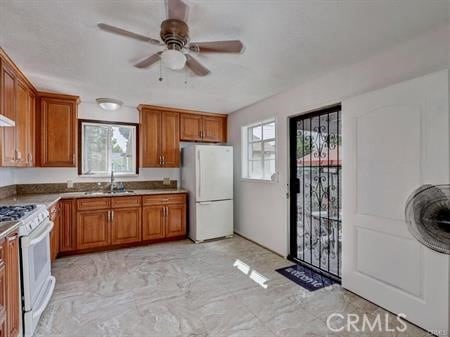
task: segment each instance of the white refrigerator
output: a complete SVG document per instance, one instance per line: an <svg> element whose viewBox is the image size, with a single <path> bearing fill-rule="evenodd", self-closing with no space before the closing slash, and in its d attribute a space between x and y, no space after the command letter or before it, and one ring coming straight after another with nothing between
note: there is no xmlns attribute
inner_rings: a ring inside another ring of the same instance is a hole
<svg viewBox="0 0 450 337"><path fill-rule="evenodd" d="M223 237L227 237L233 235L233 148L230 146L208 145L197 145L194 144L185 146L182 151L181 186L189 192L189 238L195 242L201 242L205 240Z"/></svg>

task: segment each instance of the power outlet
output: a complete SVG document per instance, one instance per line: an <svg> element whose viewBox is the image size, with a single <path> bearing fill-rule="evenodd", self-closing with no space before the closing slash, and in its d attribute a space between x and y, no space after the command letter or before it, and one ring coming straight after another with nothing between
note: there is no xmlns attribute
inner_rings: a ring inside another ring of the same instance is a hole
<svg viewBox="0 0 450 337"><path fill-rule="evenodd" d="M171 181L169 177L165 177L164 179L163 177L163 185L170 185L171 183Z"/></svg>
<svg viewBox="0 0 450 337"><path fill-rule="evenodd" d="M74 182L70 180L68 180L67 183L67 188L73 188L74 186Z"/></svg>

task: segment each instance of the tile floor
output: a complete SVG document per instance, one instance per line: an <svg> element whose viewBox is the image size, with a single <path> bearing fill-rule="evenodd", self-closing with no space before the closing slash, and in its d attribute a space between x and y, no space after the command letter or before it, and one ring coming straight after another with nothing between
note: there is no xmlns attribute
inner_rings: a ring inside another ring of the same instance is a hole
<svg viewBox="0 0 450 337"><path fill-rule="evenodd" d="M382 309L338 286L310 293L273 270L292 263L240 237L229 239L200 244L183 241L62 258L55 262L53 272L57 279L57 286L53 297L42 318L35 336L44 337L68 336L79 337L115 336L158 337L210 337L336 336L426 336L423 331L409 324L406 332L378 333L349 332L332 334L326 324L327 316L333 312L367 314L371 317L377 313L386 313ZM234 266L237 259L248 265L251 269L269 279L263 287Z"/></svg>

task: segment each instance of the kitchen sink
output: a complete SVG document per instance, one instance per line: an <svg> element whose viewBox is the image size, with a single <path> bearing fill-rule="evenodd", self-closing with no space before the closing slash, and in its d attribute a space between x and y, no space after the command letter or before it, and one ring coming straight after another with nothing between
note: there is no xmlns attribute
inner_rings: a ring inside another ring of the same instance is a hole
<svg viewBox="0 0 450 337"><path fill-rule="evenodd" d="M136 192L129 190L115 190L113 191L87 191L83 193L86 195L109 195L128 194L132 194Z"/></svg>

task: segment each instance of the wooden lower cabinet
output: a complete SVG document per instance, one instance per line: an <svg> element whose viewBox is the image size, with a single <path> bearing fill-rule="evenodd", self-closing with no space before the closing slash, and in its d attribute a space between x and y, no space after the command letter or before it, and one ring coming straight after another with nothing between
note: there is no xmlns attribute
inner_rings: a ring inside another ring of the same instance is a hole
<svg viewBox="0 0 450 337"><path fill-rule="evenodd" d="M6 249L6 240L1 238L0 243L0 337L5 337L7 332L6 325L7 318L6 313L6 300L7 302L6 295L6 263L4 254Z"/></svg>
<svg viewBox="0 0 450 337"><path fill-rule="evenodd" d="M68 252L76 250L76 244L77 240L76 231L75 205L75 199L65 199L60 201L60 215L59 238L59 252Z"/></svg>
<svg viewBox="0 0 450 337"><path fill-rule="evenodd" d="M186 234L186 204L175 204L166 206L166 219L165 230L166 234L164 235L168 238L173 237L178 237Z"/></svg>
<svg viewBox="0 0 450 337"><path fill-rule="evenodd" d="M20 290L19 267L19 238L17 233L13 233L6 237L6 247L5 251L6 259L6 320L7 333L6 336L11 337L15 337L19 335L20 327L19 328L20 320Z"/></svg>
<svg viewBox="0 0 450 337"><path fill-rule="evenodd" d="M50 248L51 262L55 261L59 253L60 230L61 215L60 214L60 204L58 203L49 209L50 216L50 220L53 221L53 228L50 234Z"/></svg>
<svg viewBox="0 0 450 337"><path fill-rule="evenodd" d="M59 253L63 255L86 251L111 249L125 245L141 244L149 241L175 238L180 238L186 235L186 194L168 194L145 196L98 197L62 200L60 201L59 216Z"/></svg>
<svg viewBox="0 0 450 337"><path fill-rule="evenodd" d="M108 246L111 243L110 236L110 222L111 210L90 210L88 211L83 211L77 212L77 220L76 224L77 234L77 250Z"/></svg>
<svg viewBox="0 0 450 337"><path fill-rule="evenodd" d="M143 240L152 240L161 239L165 237L165 224L164 220L165 218L163 215L164 210L164 206L157 205L155 206L144 206L143 209L143 217L142 215L143 221L142 230L143 234L142 236Z"/></svg>
<svg viewBox="0 0 450 337"><path fill-rule="evenodd" d="M141 241L141 237L142 233L141 228L141 207L133 208L123 208L113 209L111 212L111 245L133 243Z"/></svg>

